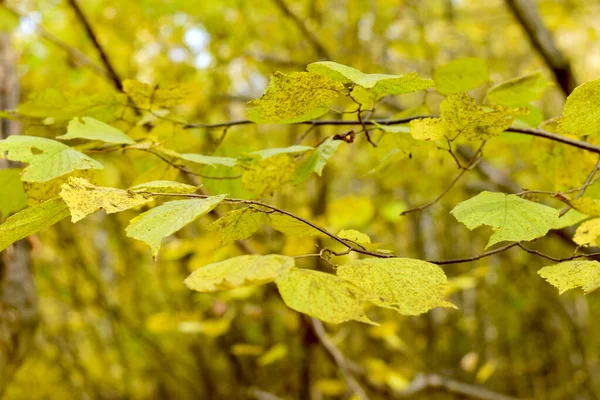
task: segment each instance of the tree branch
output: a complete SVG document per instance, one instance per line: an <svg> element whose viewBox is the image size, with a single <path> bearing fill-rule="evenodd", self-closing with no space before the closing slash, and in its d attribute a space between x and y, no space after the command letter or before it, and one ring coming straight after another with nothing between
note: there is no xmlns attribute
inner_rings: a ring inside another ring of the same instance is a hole
<svg viewBox="0 0 600 400"><path fill-rule="evenodd" d="M506 3L513 14L525 31L533 47L541 54L549 68L551 69L559 85L567 97L578 84L572 72L571 67L568 61L557 47L553 39L551 34L544 24L534 5L528 0L506 0Z"/></svg>
<svg viewBox="0 0 600 400"><path fill-rule="evenodd" d="M87 34L100 56L102 63L106 69L107 72L114 85L119 91L123 91L122 81L111 62L106 52L100 43L96 34L88 20L76 0L68 0L68 2L72 8L81 24L82 24Z"/></svg>

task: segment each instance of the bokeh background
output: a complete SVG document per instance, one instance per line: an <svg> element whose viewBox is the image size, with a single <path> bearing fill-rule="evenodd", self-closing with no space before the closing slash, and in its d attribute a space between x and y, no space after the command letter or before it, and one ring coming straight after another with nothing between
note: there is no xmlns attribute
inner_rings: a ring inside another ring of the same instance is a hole
<svg viewBox="0 0 600 400"><path fill-rule="evenodd" d="M532 126L560 115L566 95L574 86L600 77L600 3L594 0L512 1L486 0L230 0L208 1L174 0L79 0L78 4L115 72L110 74L72 1L46 0L3 0L0 17L4 79L12 72L19 85L11 88L22 100L51 88L72 96L114 92L120 79L135 79L151 84L184 86L191 94L173 112L186 121L209 123L245 119L245 103L262 95L272 71L302 71L309 62L328 59L372 73L398 74L413 71L430 78L437 66L459 57L479 57L487 60L491 81L470 93L479 101L492 84L538 70L555 83L535 105L529 121ZM218 247L218 237L204 228L215 218L207 216L168 240L156 263L145 245L126 237L124 230L135 211L109 216L99 213L75 225L66 220L28 240L40 319L24 362L5 388L5 399L348 399L347 382L305 318L284 306L274 285L208 295L190 292L181 282L193 269L243 253L243 246ZM378 328L354 322L326 328L331 340L349 360L353 373L372 399L508 399L600 399L600 297L574 290L561 295L536 274L549 261L516 248L479 261L445 266L452 290L448 297L459 309L435 309L420 317L403 317L392 311L375 310ZM505 134L488 144L483 161L435 206L400 218L400 212L434 199L458 173L452 156L436 147L389 141L374 149L361 136L352 144L342 144L320 179L313 178L300 186L286 185L265 200L317 222L334 231L346 228L358 229L397 254L431 260L458 258L482 253L490 231L469 231L448 213L458 203L484 190L512 192L528 189L557 191L580 187L598 158L542 139ZM225 155L293 144L306 128L295 126L243 126L227 129L188 129L151 118L152 133L177 151ZM104 154L106 168L97 181L119 187L156 179L183 179L177 170L148 155L131 153L126 157ZM388 98L376 112L381 117L436 113L443 96L430 91ZM315 239L285 236L265 228L246 243L258 252L296 255L315 252ZM539 17L558 53L554 59L532 43L531 35L512 10L522 4ZM575 248L568 230L550 234L531 247L559 257L569 256ZM201 180L210 193L229 193L235 197L248 196L237 180ZM316 144L324 136L345 132L343 128L325 127L314 130L308 144ZM21 133L53 137L52 127L23 124ZM433 375L448 379L443 386L418 389L418 380ZM380 165L390 148L400 150L390 165ZM587 194L600 196L600 185L591 185ZM311 268L312 258L298 261ZM213 168L209 174L227 173Z"/></svg>

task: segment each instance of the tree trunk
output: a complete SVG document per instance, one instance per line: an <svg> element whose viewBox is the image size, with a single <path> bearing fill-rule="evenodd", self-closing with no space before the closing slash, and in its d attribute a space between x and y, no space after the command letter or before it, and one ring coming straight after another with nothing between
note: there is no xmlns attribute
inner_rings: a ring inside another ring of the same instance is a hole
<svg viewBox="0 0 600 400"><path fill-rule="evenodd" d="M31 344L38 319L37 298L34 280L31 269L30 245L25 240L21 240L0 253L0 396L1 398L8 384L23 361L27 351ZM0 31L0 110L11 109L17 107L19 96L19 87L15 56L12 48L11 35ZM10 135L19 134L20 127L17 121L0 119L0 138L4 139ZM11 167L10 163L0 158L0 168Z"/></svg>

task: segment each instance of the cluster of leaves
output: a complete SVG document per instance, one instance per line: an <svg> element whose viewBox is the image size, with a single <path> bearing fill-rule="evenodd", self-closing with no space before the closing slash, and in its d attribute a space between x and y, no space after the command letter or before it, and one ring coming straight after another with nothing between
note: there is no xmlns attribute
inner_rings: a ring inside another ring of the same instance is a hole
<svg viewBox="0 0 600 400"><path fill-rule="evenodd" d="M111 213L151 206L148 210L133 218L126 229L127 235L150 246L153 257L157 257L163 239L222 205L244 205L217 220L208 228L219 232L222 246L248 238L266 224L287 235L313 236L325 235L352 251L376 257L358 260L336 267L336 275L296 267L294 258L281 255L247 255L204 266L185 279L188 288L202 292L211 292L275 282L285 303L293 309L332 323L354 320L373 323L364 312L367 305L389 308L406 315L416 315L437 307L453 307L444 300L448 281L440 267L426 261L395 257L377 249L366 235L356 231L345 231L336 235L302 218L255 200L230 198L225 194L197 194L198 186L169 180L150 181L124 189L96 186L90 180L89 172L105 167L85 152L145 150L185 172L190 165L240 170L243 186L259 197L270 195L288 182L298 184L308 179L313 172L319 176L344 138L331 136L315 147L302 145L265 149L230 157L180 152L167 146L158 139L124 133L112 120L116 109L128 111L128 100L153 114L174 106L186 95L176 88L159 89L133 81L126 81L123 88L130 99L118 94L110 100L93 97L74 102L53 91L44 92L20 106L14 114L25 120L37 120L67 131L54 139L32 136L13 136L0 142L0 156L28 165L19 172L26 193L15 178L18 169L3 170L3 181L12 195L0 204L3 215L13 213L29 202L29 207L7 218L0 227L0 250L69 216L74 223L99 210ZM540 72L497 84L487 92L485 104L480 105L466 92L488 81L487 66L480 60L462 59L437 68L433 81L412 73L401 75L366 74L353 68L332 62L319 62L308 65L307 72L275 73L264 95L249 103L248 117L253 123L307 124L329 112L337 98L349 98L357 109L353 111L366 136L373 126L388 135L413 141L452 142L458 139L479 143L499 135L528 113L529 103L539 97L548 84ZM485 225L494 229L486 248L502 242L524 242L541 238L550 231L594 217L580 226L573 240L582 246L594 244L600 236L600 206L591 198L562 198L582 215L577 221L559 217L559 210L512 194L483 192L455 206L451 214L470 230ZM422 91L433 87L447 96L440 106L441 117L415 118L407 125L398 126L368 121L364 113L386 96ZM599 80L581 86L569 97L557 126L558 133L579 137L599 134L598 96ZM587 293L600 286L600 263L593 261L571 261L540 269L539 274L563 291L580 285ZM341 254L324 248L318 255L324 259ZM156 205L165 196L177 199ZM79 144L71 147L63 142L77 140Z"/></svg>

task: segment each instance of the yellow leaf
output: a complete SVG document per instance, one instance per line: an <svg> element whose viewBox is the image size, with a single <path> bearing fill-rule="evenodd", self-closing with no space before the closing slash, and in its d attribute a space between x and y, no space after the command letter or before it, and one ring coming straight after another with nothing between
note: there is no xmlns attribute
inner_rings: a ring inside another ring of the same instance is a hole
<svg viewBox="0 0 600 400"><path fill-rule="evenodd" d="M435 141L440 140L445 138L446 127L441 118L426 118L422 119L412 120L410 123L410 131L411 135L414 139L428 141Z"/></svg>
<svg viewBox="0 0 600 400"><path fill-rule="evenodd" d="M600 218L595 218L588 221L584 222L577 228L573 241L580 246L597 246L597 240L600 235Z"/></svg>
<svg viewBox="0 0 600 400"><path fill-rule="evenodd" d="M266 366L278 361L286 357L288 353L288 347L284 344L280 343L273 346L268 350L258 359L257 363L261 366Z"/></svg>
<svg viewBox="0 0 600 400"><path fill-rule="evenodd" d="M597 261L583 260L576 260L561 263L539 269L538 274L545 279L551 284L559 289L559 293L561 294L568 290L579 287L583 288L585 295L600 287L600 263Z"/></svg>
<svg viewBox="0 0 600 400"><path fill-rule="evenodd" d="M267 221L266 214L250 207L240 209L231 211L212 223L207 229L213 231L218 231L220 234L220 246L224 246L232 243L238 240L242 240L248 238L261 228Z"/></svg>
<svg viewBox="0 0 600 400"><path fill-rule="evenodd" d="M190 94L188 90L180 86L168 86L163 88L158 85L150 85L134 80L129 80L123 80L123 91L130 96L138 107L149 109L155 107L161 107L170 108L175 106L184 101Z"/></svg>

